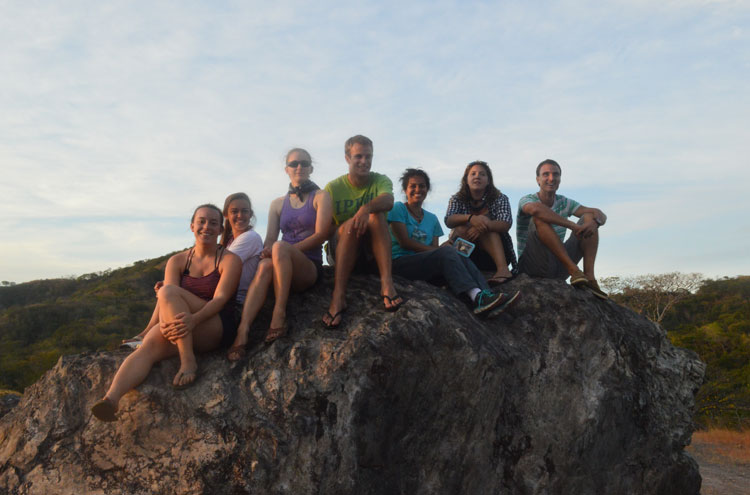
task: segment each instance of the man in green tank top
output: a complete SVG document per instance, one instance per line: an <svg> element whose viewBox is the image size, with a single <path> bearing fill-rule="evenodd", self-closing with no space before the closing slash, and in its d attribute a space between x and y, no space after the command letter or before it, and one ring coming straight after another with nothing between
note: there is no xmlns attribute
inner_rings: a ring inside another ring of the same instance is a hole
<svg viewBox="0 0 750 495"><path fill-rule="evenodd" d="M386 217L394 202L392 183L388 177L371 171L373 152L373 145L370 139L360 134L348 139L345 144L345 156L349 169L348 173L328 183L325 188L331 196L333 204L333 232L327 247L328 258L335 258L335 285L330 305L322 320L330 328L339 326L346 307L346 289L349 278L356 265L369 264L365 251L369 248L381 280L381 292L385 311L395 311L404 301L397 293L393 284L391 266L391 241Z"/></svg>

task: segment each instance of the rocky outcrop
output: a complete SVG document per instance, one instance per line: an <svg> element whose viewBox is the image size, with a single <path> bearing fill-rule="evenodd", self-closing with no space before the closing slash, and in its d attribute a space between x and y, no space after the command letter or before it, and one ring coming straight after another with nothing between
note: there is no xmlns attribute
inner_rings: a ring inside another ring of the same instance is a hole
<svg viewBox="0 0 750 495"><path fill-rule="evenodd" d="M353 278L345 321L338 330L327 330L318 322L330 295L331 273L321 285L290 300L290 335L269 346L255 345L246 360L230 365L219 352L200 357L201 376L194 387L178 392L168 386L178 367L176 359L160 363L138 389L122 398L119 422L103 423L90 416L89 408L105 391L124 354L105 352L66 357L26 392L18 406L0 420L0 493L172 494L311 493L411 494L457 493L476 494L697 494L701 483L696 463L683 451L692 434L691 409L705 368L694 353L672 347L662 329L627 309L556 281L534 280L522 276L505 285L506 290L521 289L523 297L510 312L490 321L478 320L449 292L421 283L398 282L397 287L408 300L397 313L383 313L376 277Z"/></svg>

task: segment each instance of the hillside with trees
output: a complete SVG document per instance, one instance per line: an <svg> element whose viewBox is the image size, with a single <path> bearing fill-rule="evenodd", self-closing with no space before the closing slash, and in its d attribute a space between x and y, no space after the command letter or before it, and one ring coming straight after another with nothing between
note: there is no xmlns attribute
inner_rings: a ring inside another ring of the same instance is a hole
<svg viewBox="0 0 750 495"><path fill-rule="evenodd" d="M697 397L696 419L701 425L748 429L750 425L750 276L712 280L702 280L699 274L668 273L624 278L612 277L602 282L611 292L614 300L659 323L667 330L670 340L677 346L694 350L707 365L706 380Z"/></svg>
<svg viewBox="0 0 750 495"><path fill-rule="evenodd" d="M42 280L0 287L0 389L20 391L33 383L63 355L116 347L122 339L140 332L148 321L155 303L152 286L162 278L165 263L170 254L156 259L139 261L132 266L116 270L87 274L76 278Z"/></svg>
<svg viewBox="0 0 750 495"><path fill-rule="evenodd" d="M46 280L0 286L0 389L20 391L33 383L63 355L103 349L114 349L122 339L140 332L150 316L155 302L152 286L161 278L168 255L156 259L139 261L127 268L84 275L76 278ZM612 294L612 299L659 323L675 345L694 350L707 363L706 382L697 396L696 421L705 426L719 426L747 429L750 425L750 276L704 281L699 274L672 273L623 278L611 277L601 282Z"/></svg>

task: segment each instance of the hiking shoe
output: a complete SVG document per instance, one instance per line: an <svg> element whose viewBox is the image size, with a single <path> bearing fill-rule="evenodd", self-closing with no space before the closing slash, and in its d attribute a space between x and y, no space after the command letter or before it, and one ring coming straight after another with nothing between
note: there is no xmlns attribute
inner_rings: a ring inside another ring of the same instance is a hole
<svg viewBox="0 0 750 495"><path fill-rule="evenodd" d="M482 290L477 296L475 300L475 307L473 311L474 315L479 315L491 310L502 304L505 296L503 293L495 293L490 290Z"/></svg>
<svg viewBox="0 0 750 495"><path fill-rule="evenodd" d="M590 280L585 287L589 290L597 297L603 300L608 300L608 294L601 290L596 280Z"/></svg>
<svg viewBox="0 0 750 495"><path fill-rule="evenodd" d="M520 295L520 291L516 291L514 294L510 295L504 294L500 294L502 301L498 306L488 314L488 318L493 318L501 314L508 309L517 301Z"/></svg>
<svg viewBox="0 0 750 495"><path fill-rule="evenodd" d="M577 272L570 276L570 285L579 288L587 286L589 281L586 275L582 271L578 270Z"/></svg>

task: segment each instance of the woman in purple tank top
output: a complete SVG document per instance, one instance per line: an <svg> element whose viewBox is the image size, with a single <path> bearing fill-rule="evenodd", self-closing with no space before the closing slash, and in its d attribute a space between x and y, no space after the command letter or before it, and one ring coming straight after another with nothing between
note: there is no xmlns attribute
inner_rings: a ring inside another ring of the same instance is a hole
<svg viewBox="0 0 750 495"><path fill-rule="evenodd" d="M92 407L92 414L102 421L115 421L120 398L143 381L155 363L176 355L180 357L180 368L172 383L175 388L181 389L194 384L198 369L194 351L205 352L218 348L223 340L233 341L235 328L231 319L220 314L226 303L232 301L236 292L242 266L242 262L238 256L224 249L217 241L222 229L222 211L215 206L208 204L198 207L193 214L190 226L195 238L195 247L170 257L165 268L164 286L159 289L157 306L149 324L150 328L141 346L126 358L118 370L106 395Z"/></svg>
<svg viewBox="0 0 750 495"><path fill-rule="evenodd" d="M285 170L290 179L289 193L276 199L270 205L266 236L260 262L253 280L248 289L236 338L227 355L229 361L236 361L244 357L250 326L258 314L265 301L269 288L273 284L275 296L275 303L270 326L266 334L265 342L269 343L286 334L286 307L290 290L300 292L312 286L318 278L322 264L321 246L328 236L332 220L332 204L330 196L327 192L318 188L309 178L313 170L311 155L305 149L295 148L287 153ZM278 241L279 230L283 233L282 240Z"/></svg>

